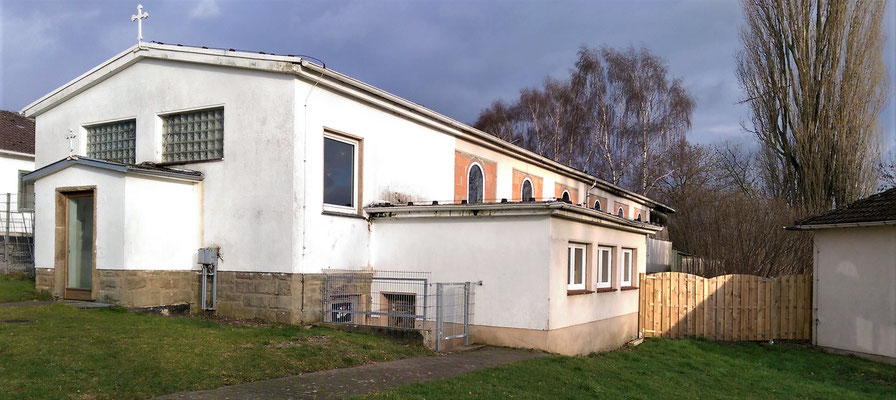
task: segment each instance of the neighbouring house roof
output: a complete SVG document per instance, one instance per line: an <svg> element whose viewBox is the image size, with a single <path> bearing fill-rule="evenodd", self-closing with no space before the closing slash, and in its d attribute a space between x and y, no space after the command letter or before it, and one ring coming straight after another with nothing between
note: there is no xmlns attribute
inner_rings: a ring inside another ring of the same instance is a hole
<svg viewBox="0 0 896 400"><path fill-rule="evenodd" d="M420 204L412 203L397 205L387 203L372 205L364 208L371 220L391 218L437 217L504 217L542 215L549 215L573 220L590 224L645 234L650 234L662 230L661 226L645 222L628 219L604 212L560 201L520 202L441 204L436 202L429 204Z"/></svg>
<svg viewBox="0 0 896 400"><path fill-rule="evenodd" d="M131 165L79 156L70 156L36 170L23 176L23 179L27 181L34 181L76 165L80 165L124 173L130 173L153 176L192 181L202 181L204 178L202 173L198 171L182 169L163 167L148 163L144 163L136 165Z"/></svg>
<svg viewBox="0 0 896 400"><path fill-rule="evenodd" d="M35 124L33 120L13 111L0 110L0 150L4 150L10 152L33 155L35 146Z"/></svg>
<svg viewBox="0 0 896 400"><path fill-rule="evenodd" d="M155 42L143 42L124 51L25 107L22 112L29 117L35 117L77 94L91 87L144 58L214 65L279 73L291 74L344 95L390 111L432 128L500 153L523 160L560 174L591 183L603 190L625 198L641 202L661 212L674 213L675 209L640 194L629 191L606 181L500 139L485 132L395 95L297 56L209 48L166 44Z"/></svg>
<svg viewBox="0 0 896 400"><path fill-rule="evenodd" d="M822 214L806 218L796 222L793 226L786 227L787 229L798 230L865 226L884 225L891 225L896 226L896 187L890 189L852 203L846 206L837 208Z"/></svg>

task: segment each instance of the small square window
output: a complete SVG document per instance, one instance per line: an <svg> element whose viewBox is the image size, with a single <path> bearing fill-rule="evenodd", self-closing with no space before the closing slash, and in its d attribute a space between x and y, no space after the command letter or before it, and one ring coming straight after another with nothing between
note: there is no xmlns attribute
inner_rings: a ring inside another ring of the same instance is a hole
<svg viewBox="0 0 896 400"><path fill-rule="evenodd" d="M115 162L132 165L135 163L136 140L136 120L128 120L86 127L87 137L87 157Z"/></svg>
<svg viewBox="0 0 896 400"><path fill-rule="evenodd" d="M610 288L612 285L612 248L608 247L598 247L598 275L597 288Z"/></svg>
<svg viewBox="0 0 896 400"><path fill-rule="evenodd" d="M325 211L349 213L358 213L359 191L359 165L358 167L360 141L355 139L327 132L324 137L323 184L323 202Z"/></svg>
<svg viewBox="0 0 896 400"><path fill-rule="evenodd" d="M163 130L163 144L162 161L168 163L186 163L190 162L223 159L224 155L224 143L223 139L224 133L224 108L215 108L204 110L172 114L162 116Z"/></svg>
<svg viewBox="0 0 896 400"><path fill-rule="evenodd" d="M586 247L582 245L576 245L572 244L568 246L568 290L585 290L586 270Z"/></svg>

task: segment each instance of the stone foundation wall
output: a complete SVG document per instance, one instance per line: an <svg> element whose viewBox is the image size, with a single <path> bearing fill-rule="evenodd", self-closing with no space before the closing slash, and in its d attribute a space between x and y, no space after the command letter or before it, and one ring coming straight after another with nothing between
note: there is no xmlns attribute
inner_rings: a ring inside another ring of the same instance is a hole
<svg viewBox="0 0 896 400"><path fill-rule="evenodd" d="M301 274L218 271L217 314L223 317L238 319L257 319L279 323L300 324L320 321L322 316L323 274Z"/></svg>
<svg viewBox="0 0 896 400"><path fill-rule="evenodd" d="M43 291L47 291L53 294L58 297L58 294L55 293L55 281L56 279L54 269L50 268L35 268L35 289L39 292Z"/></svg>
<svg viewBox="0 0 896 400"><path fill-rule="evenodd" d="M301 274L218 271L218 278L216 315L236 319L259 319L265 321L292 324L314 323L322 321L324 274ZM96 269L94 277L93 300L128 307L153 307L180 304L189 304L192 311L198 313L201 309L200 299L201 277L198 271L112 270ZM36 290L47 290L57 297L62 297L63 277L51 268L36 268ZM207 295L211 300L211 279L208 280Z"/></svg>
<svg viewBox="0 0 896 400"><path fill-rule="evenodd" d="M144 270L115 270L97 269L96 274L97 279L94 285L93 298L97 301L115 304L127 307L151 307L167 305L197 303L198 271L166 271Z"/></svg>

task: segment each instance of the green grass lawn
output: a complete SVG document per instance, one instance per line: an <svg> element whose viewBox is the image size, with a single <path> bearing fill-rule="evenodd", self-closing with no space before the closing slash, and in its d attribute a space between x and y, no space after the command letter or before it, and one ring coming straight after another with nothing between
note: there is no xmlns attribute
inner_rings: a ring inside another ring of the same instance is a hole
<svg viewBox="0 0 896 400"><path fill-rule="evenodd" d="M48 300L52 297L47 293L39 293L35 291L35 285L33 279L23 274L0 274L0 303L25 301L32 300Z"/></svg>
<svg viewBox="0 0 896 400"><path fill-rule="evenodd" d="M845 356L826 354L809 347L785 344L768 345L747 342L731 343L718 343L702 340L671 340L655 339L646 341L638 347L587 357L546 357L476 372L445 380L405 386L370 397L382 399L442 399L465 398L491 399L520 398L570 399L617 398L659 399L783 398L865 399L869 398L896 399L896 367Z"/></svg>
<svg viewBox="0 0 896 400"><path fill-rule="evenodd" d="M429 353L419 345L403 344L382 337L317 327L306 329L294 326L260 325L256 326L230 325L194 317L163 317L131 313L120 309L81 310L61 305L0 307L0 399L49 399L54 398L89 399L136 399L180 391L206 389L244 382L285 376L311 371L354 366L376 361L385 361Z"/></svg>

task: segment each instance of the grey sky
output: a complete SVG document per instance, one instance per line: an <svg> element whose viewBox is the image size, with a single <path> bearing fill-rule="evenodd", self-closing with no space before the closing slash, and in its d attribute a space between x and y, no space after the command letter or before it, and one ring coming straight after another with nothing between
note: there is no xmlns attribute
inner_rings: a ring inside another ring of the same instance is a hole
<svg viewBox="0 0 896 400"><path fill-rule="evenodd" d="M698 101L690 139L707 144L726 139L752 140L739 128L747 109L737 103L741 95L734 73L742 17L738 1L620 1L616 2L528 1L357 1L180 1L142 0L150 16L144 26L144 40L289 54L307 54L323 60L327 66L467 123L472 123L481 109L496 99L514 99L522 87L538 85L545 76L565 77L580 46L613 46L644 45L668 60L671 73L681 79ZM0 109L17 110L137 42L135 23L129 21L138 1L0 1ZM888 148L896 145L896 108L892 101L881 117ZM896 39L888 39L884 55L896 87ZM891 1L884 24L888 36L896 38L896 12Z"/></svg>

